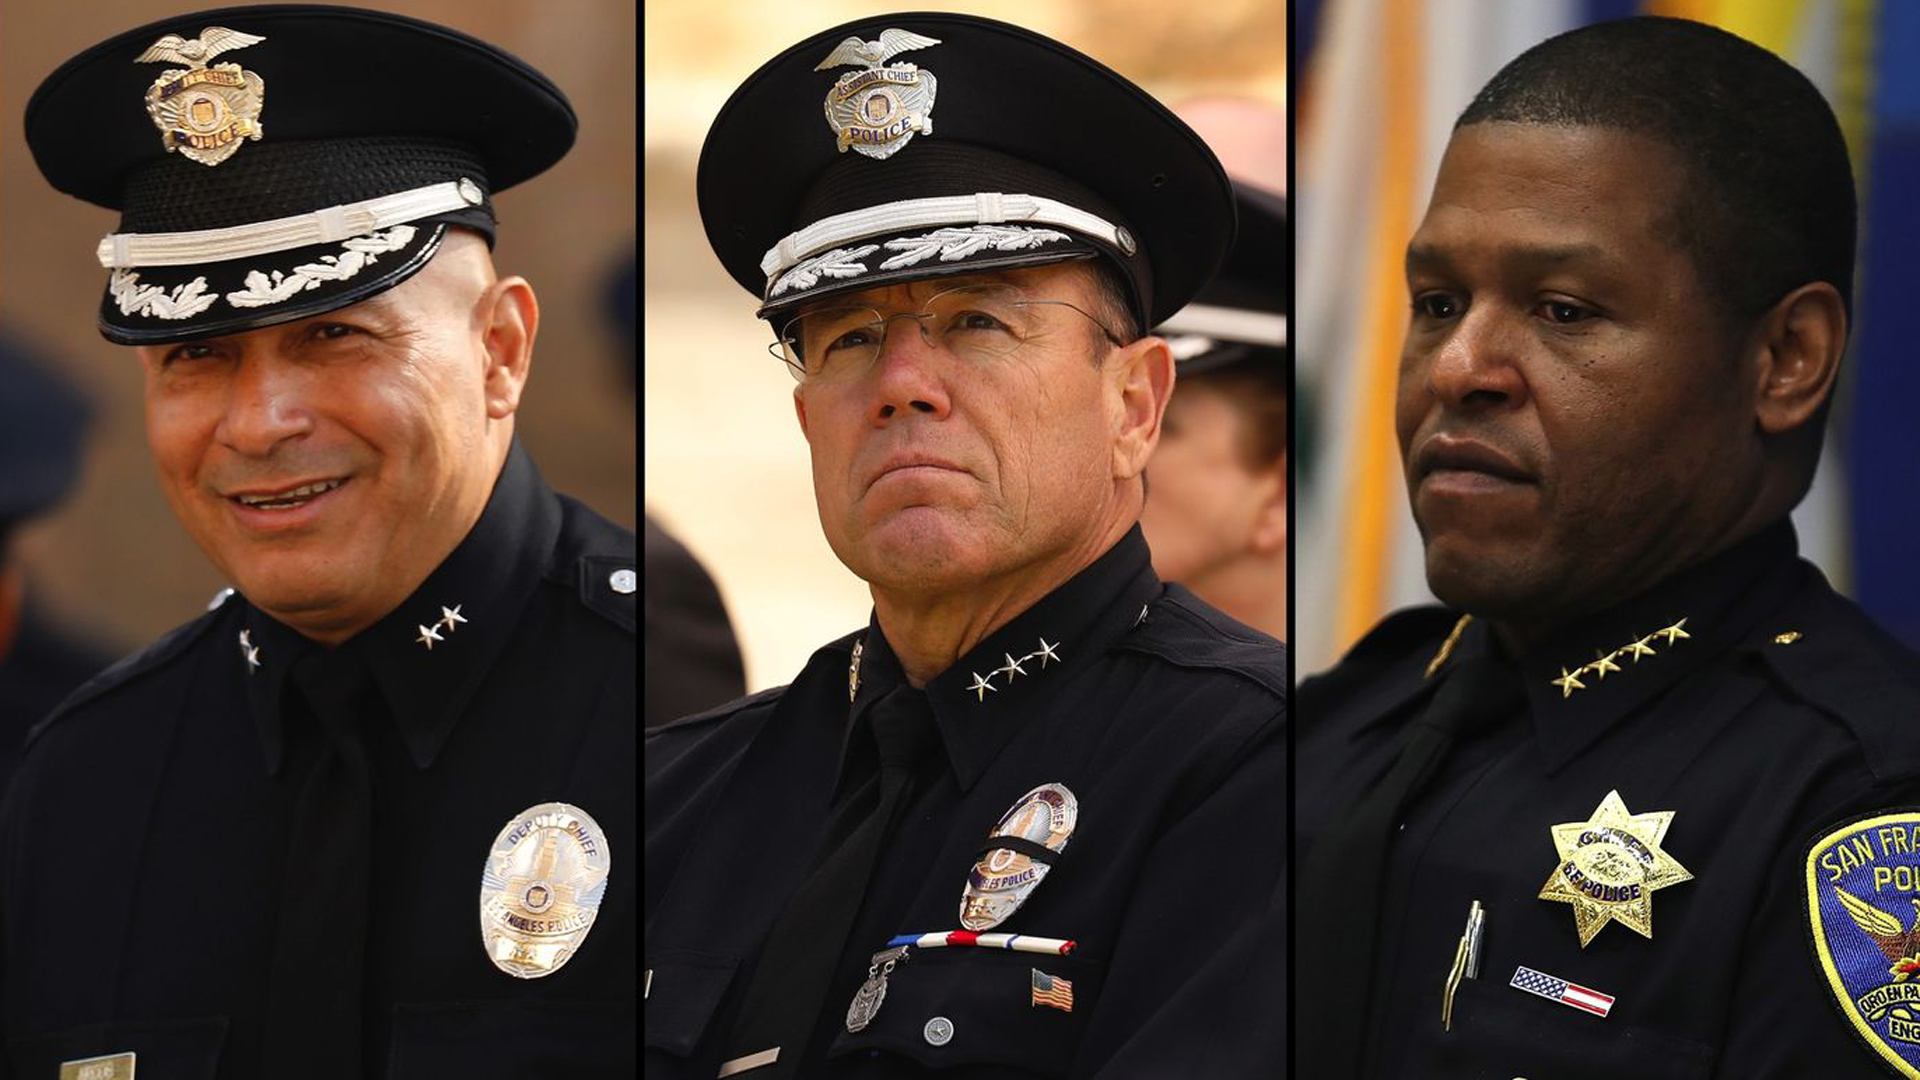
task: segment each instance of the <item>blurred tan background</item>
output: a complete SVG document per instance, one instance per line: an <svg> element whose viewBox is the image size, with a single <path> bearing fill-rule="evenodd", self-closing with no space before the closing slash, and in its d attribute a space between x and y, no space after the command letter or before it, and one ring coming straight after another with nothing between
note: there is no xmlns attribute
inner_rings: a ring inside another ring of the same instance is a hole
<svg viewBox="0 0 1920 1080"><path fill-rule="evenodd" d="M1205 4L1169 4L1162 0L1026 0L1019 2L917 3L648 0L645 20L646 182L644 364L645 488L647 510L701 558L720 586L744 652L749 692L787 682L819 645L865 624L871 606L866 587L839 563L822 538L813 500L807 450L794 419L789 375L766 349L772 333L752 315L756 300L727 277L706 243L694 196L694 168L708 126L732 90L751 72L793 43L831 25L885 11L960 11L1014 22L1063 41L1113 68L1170 105L1198 96L1227 94L1285 105L1285 6L1275 0L1218 0Z"/></svg>
<svg viewBox="0 0 1920 1080"><path fill-rule="evenodd" d="M223 584L169 512L152 474L144 441L139 370L131 351L108 345L93 328L105 278L91 251L116 224L116 215L55 192L42 181L23 142L22 115L31 92L59 63L95 42L189 6L98 0L83 4L6 0L0 3L0 322L53 356L94 399L96 415L80 487L64 506L20 537L31 585L57 616L127 650L196 615ZM627 380L632 346L604 313L605 277L635 241L636 7L627 0L487 3L363 0L355 6L388 10L451 26L516 54L552 78L571 99L580 120L579 140L569 156L549 172L494 199L501 225L495 259L502 273L521 273L533 283L543 311L530 385L517 430L550 482L628 528L637 525L635 411ZM430 72L352 72L351 58L342 58L344 72L384 107L405 108L406 81Z"/></svg>

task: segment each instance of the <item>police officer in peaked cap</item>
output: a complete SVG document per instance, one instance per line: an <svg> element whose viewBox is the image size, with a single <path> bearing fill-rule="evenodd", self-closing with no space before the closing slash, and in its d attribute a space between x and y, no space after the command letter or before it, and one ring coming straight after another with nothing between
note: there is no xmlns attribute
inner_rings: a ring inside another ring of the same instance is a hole
<svg viewBox="0 0 1920 1080"><path fill-rule="evenodd" d="M162 487L178 519L232 584L206 611L81 687L35 731L0 817L0 946L4 953L4 1074L169 1077L629 1076L633 1074L635 537L547 487L513 430L539 317L532 286L492 267L493 194L551 167L572 145L576 120L561 90L514 56L453 30L387 14L324 6L272 6L189 13L125 32L59 65L29 100L25 130L37 164L54 188L118 213L85 248L103 267L102 336L133 349L145 381L147 433ZM362 72L409 72L369 102Z"/></svg>
<svg viewBox="0 0 1920 1080"><path fill-rule="evenodd" d="M1270 1075L1284 1064L1262 1032L1210 1022L1252 1011L1244 968L1212 963L1243 925L1268 917L1283 855L1285 647L1155 577L1139 527L1142 475L1176 376L1166 341L1141 333L1184 305L1220 264L1233 232L1232 190L1210 151L1157 101L1089 57L1017 26L959 14L904 14L859 20L814 34L766 63L733 94L710 129L697 172L701 210L715 254L754 299L794 380L795 413L809 448L822 529L839 558L871 587L870 624L820 648L790 684L651 731L646 739L645 1034L649 1077L786 1077Z"/></svg>
<svg viewBox="0 0 1920 1080"><path fill-rule="evenodd" d="M1149 465L1151 481L1142 525L1154 549L1156 570L1245 622L1282 638L1287 616L1287 454L1290 371L1286 362L1286 305L1290 294L1284 198L1250 183L1235 180L1239 227L1226 265L1193 301L1156 328L1175 355L1179 376L1160 445Z"/></svg>

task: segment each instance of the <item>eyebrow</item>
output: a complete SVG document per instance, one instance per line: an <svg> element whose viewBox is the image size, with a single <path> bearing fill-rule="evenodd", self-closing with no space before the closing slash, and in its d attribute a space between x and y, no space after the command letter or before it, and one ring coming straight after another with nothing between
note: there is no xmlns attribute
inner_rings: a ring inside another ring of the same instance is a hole
<svg viewBox="0 0 1920 1080"><path fill-rule="evenodd" d="M1596 243L1572 243L1559 245L1524 245L1499 249L1497 258L1505 267L1542 269L1583 261L1600 262L1610 261L1608 252ZM1409 272L1421 269L1451 269L1456 262L1448 250L1432 245L1409 243L1404 264Z"/></svg>

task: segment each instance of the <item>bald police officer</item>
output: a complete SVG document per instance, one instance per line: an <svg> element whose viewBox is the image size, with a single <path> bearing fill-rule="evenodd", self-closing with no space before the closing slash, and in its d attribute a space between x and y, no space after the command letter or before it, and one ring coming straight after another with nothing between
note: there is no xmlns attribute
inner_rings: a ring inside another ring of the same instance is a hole
<svg viewBox="0 0 1920 1080"><path fill-rule="evenodd" d="M119 224L90 247L107 274L98 327L110 342L131 347L145 381L147 436L172 510L233 587L200 616L80 688L37 731L0 817L0 943L4 948L5 1071L19 1076L188 1077L632 1076L635 538L547 487L513 432L539 318L532 286L492 267L492 194L552 166L574 141L574 113L552 82L503 51L442 26L346 8L286 6L203 11L129 30L61 64L28 102L25 130L39 168L57 189L119 213Z"/></svg>
<svg viewBox="0 0 1920 1080"><path fill-rule="evenodd" d="M1920 767L1920 660L1888 638L1799 557L1788 513L1810 484L1847 329L1854 249L1854 193L1847 150L1831 110L1807 78L1759 46L1700 23L1646 17L1594 25L1541 43L1506 65L1460 115L1406 261L1411 313L1400 373L1396 420L1430 585L1445 605L1390 616L1328 673L1301 685L1298 919L1300 1073L1320 1077L1858 1077L1920 1066L1908 1012Z"/></svg>
<svg viewBox="0 0 1920 1080"><path fill-rule="evenodd" d="M1214 1027L1212 1005L1244 1006L1244 970L1208 967L1238 930L1268 915L1284 851L1283 646L1155 577L1138 526L1142 466L1156 441L1175 371L1165 340L1140 333L1183 305L1219 264L1232 234L1231 189L1210 151L1155 100L1090 58L1022 28L964 15L915 15L855 21L809 37L760 67L724 106L703 148L697 183L708 236L726 269L757 299L791 375L823 530L839 558L872 588L870 625L822 647L790 684L650 732L647 742L646 1060L649 1077L1268 1075L1283 1064L1265 1029Z"/></svg>

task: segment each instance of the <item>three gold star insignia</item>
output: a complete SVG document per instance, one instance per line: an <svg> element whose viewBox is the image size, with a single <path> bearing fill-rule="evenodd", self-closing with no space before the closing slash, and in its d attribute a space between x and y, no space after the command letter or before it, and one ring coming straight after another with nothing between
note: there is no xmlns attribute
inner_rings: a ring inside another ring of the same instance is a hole
<svg viewBox="0 0 1920 1080"><path fill-rule="evenodd" d="M1609 921L1617 921L1645 937L1652 939L1652 892L1693 879L1691 873L1660 846L1676 812L1629 813L1617 790L1608 793L1589 820L1555 825L1549 830L1559 858L1537 898L1573 905L1576 930L1583 949Z"/></svg>

